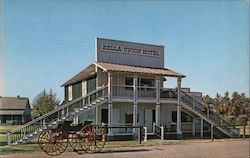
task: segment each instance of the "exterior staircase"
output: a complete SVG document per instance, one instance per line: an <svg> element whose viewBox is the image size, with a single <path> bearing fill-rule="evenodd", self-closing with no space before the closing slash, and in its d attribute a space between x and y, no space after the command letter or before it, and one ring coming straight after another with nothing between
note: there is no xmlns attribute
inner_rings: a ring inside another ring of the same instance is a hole
<svg viewBox="0 0 250 158"><path fill-rule="evenodd" d="M234 137L239 137L240 135L240 131L234 126L229 123L222 117L215 113L209 109L206 109L204 105L199 101L192 96L182 91L181 92L181 104L182 108L186 109L186 110L190 111L196 115L203 119L207 122L212 125L216 128L221 132L229 137L233 138Z"/></svg>
<svg viewBox="0 0 250 158"><path fill-rule="evenodd" d="M7 139L8 145L23 144L28 142L36 137L44 130L50 127L53 127L66 120L72 120L78 116L79 116L98 106L103 104L107 102L107 86L103 86L93 91L82 97L77 98L70 102L61 105L55 109L49 112L44 115L37 118L17 128L7 132Z"/></svg>

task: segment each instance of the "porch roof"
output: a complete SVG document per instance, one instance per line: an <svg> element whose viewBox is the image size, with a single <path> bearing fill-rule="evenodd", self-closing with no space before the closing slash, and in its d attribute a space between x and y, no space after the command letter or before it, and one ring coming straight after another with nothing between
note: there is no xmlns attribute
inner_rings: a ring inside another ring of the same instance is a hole
<svg viewBox="0 0 250 158"><path fill-rule="evenodd" d="M173 77L184 77L186 76L182 74L171 70L170 69L162 68L151 68L145 67L131 66L127 65L113 64L109 63L95 62L94 64L99 67L105 71L125 72L134 73L150 74L157 75L161 75Z"/></svg>

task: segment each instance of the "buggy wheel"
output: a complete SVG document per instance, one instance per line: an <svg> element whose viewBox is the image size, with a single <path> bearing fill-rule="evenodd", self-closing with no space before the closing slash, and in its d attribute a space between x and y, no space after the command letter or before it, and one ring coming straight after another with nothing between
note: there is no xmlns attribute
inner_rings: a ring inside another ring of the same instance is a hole
<svg viewBox="0 0 250 158"><path fill-rule="evenodd" d="M87 137L86 138L90 144L88 149L87 152L92 153L100 152L104 146L106 141L106 137L105 130L103 128L99 127L96 125L90 125L92 126L87 126L85 129L84 127L85 131Z"/></svg>
<svg viewBox="0 0 250 158"><path fill-rule="evenodd" d="M64 139L64 137L63 132L59 129L48 129L44 131L39 135L38 141L39 147L48 155L52 156L56 156L62 154L66 149L68 145L67 139Z"/></svg>
<svg viewBox="0 0 250 158"><path fill-rule="evenodd" d="M78 133L72 133L68 135L68 141L70 145L73 149L75 151L87 151L89 147L90 142L87 141L85 137L85 135L80 132L76 132Z"/></svg>

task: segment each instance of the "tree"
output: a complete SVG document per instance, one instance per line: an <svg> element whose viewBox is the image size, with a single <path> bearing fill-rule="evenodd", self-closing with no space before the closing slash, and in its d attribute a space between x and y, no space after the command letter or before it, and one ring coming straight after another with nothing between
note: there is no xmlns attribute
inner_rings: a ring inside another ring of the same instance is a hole
<svg viewBox="0 0 250 158"><path fill-rule="evenodd" d="M203 102L206 108L207 108L211 105L213 104L213 100L209 95L205 95L207 96L203 97Z"/></svg>
<svg viewBox="0 0 250 158"><path fill-rule="evenodd" d="M60 100L56 97L56 93L54 93L51 89L48 94L45 89L44 91L38 94L33 101L32 106L33 104L34 110L33 117L36 118L45 114L53 110L60 104Z"/></svg>

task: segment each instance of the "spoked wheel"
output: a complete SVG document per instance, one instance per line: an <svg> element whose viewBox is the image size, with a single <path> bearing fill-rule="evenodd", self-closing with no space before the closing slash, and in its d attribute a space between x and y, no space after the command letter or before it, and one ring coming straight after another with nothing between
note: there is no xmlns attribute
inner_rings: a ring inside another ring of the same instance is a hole
<svg viewBox="0 0 250 158"><path fill-rule="evenodd" d="M85 133L86 139L89 143L90 141L89 147L87 151L87 152L92 153L100 152L104 146L106 141L106 135L104 129L99 127L96 125L89 125L85 127L81 130Z"/></svg>
<svg viewBox="0 0 250 158"><path fill-rule="evenodd" d="M64 138L63 132L59 129L48 129L44 131L39 135L38 141L39 147L47 154L51 156L56 156L62 154L66 149L68 145L68 140Z"/></svg>
<svg viewBox="0 0 250 158"><path fill-rule="evenodd" d="M86 140L86 138L84 134L85 133L78 132L76 133L72 133L68 135L68 141L70 145L73 149L73 150L77 152L80 151L87 151L90 145L90 142Z"/></svg>

